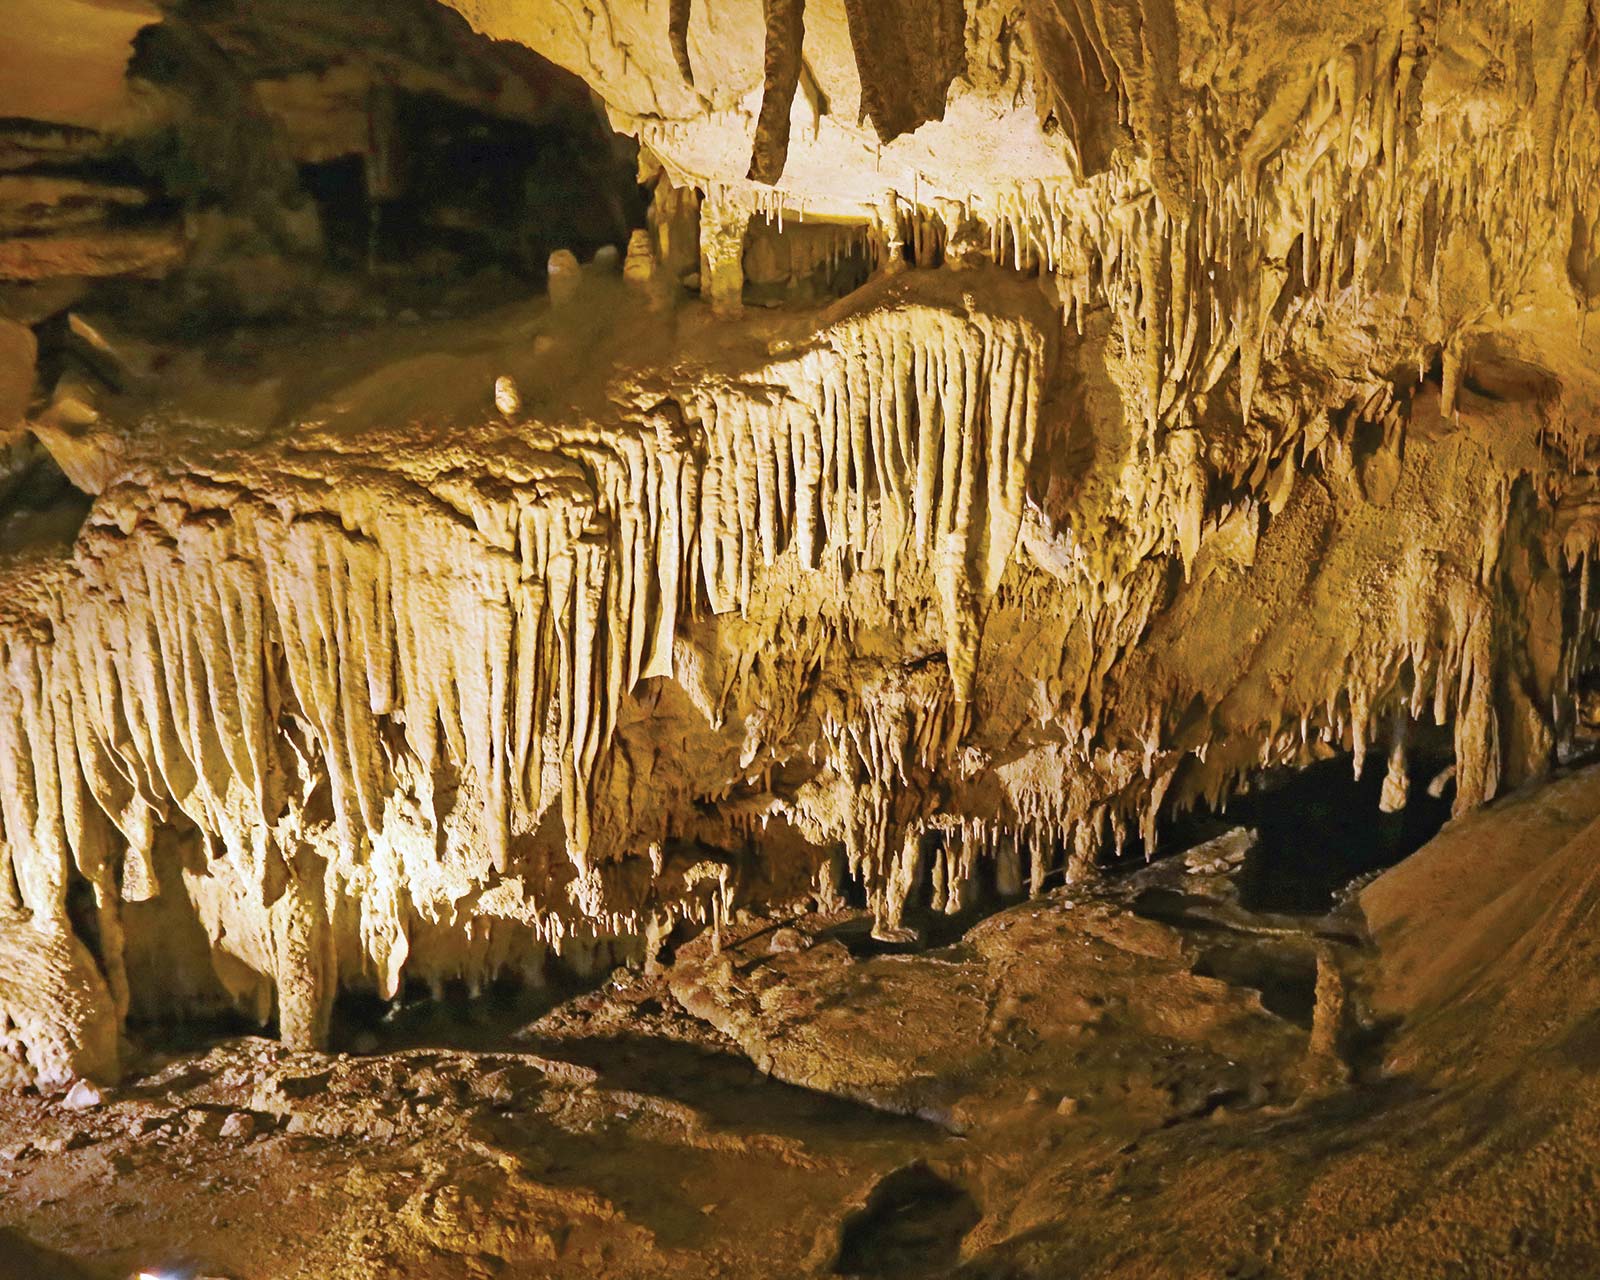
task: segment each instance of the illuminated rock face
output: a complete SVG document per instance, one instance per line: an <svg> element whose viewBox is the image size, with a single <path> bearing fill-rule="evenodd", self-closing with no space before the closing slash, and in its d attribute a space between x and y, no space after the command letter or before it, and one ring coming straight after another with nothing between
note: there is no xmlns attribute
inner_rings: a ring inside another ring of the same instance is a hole
<svg viewBox="0 0 1600 1280"><path fill-rule="evenodd" d="M283 360L265 416L174 379L94 406L63 382L26 424L96 503L69 556L12 567L0 609L0 962L0 1040L42 1082L113 1071L117 1018L230 1003L270 1017L295 1044L321 1043L336 989L538 970L549 948L580 964L652 955L679 920L716 923L736 906L863 893L886 937L905 927L908 900L956 913L988 882L1008 895L1087 875L1135 832L1150 851L1163 815L1221 801L1258 770L1340 752L1388 755L1385 806L1406 804L1408 745L1425 721L1451 726L1458 812L1543 771L1575 730L1594 629L1588 566L1600 533L1591 459L1595 355L1584 320L1600 282L1600 33L1586 7L1305 7L1268 18L1114 0L597 4L451 0L484 33L522 42L588 80L657 180L648 262L636 237L625 285L594 266L561 276L561 304L501 334L494 368L440 337L438 354L317 369L314 353ZM832 279L853 254L874 279L829 307L740 312L758 237L763 281ZM697 256L703 305L677 296Z"/></svg>

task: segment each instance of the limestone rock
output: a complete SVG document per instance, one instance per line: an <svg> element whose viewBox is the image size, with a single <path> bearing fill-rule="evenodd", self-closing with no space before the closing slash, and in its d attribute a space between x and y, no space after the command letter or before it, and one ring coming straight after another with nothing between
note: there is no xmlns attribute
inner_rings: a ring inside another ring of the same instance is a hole
<svg viewBox="0 0 1600 1280"><path fill-rule="evenodd" d="M1221 874L1240 868L1259 843L1259 833L1245 828L1235 828L1192 847L1183 854L1184 865L1191 874Z"/></svg>
<svg viewBox="0 0 1600 1280"><path fill-rule="evenodd" d="M103 1100L100 1090L88 1080L80 1079L75 1082L62 1098L61 1106L70 1110L83 1110L98 1107Z"/></svg>
<svg viewBox="0 0 1600 1280"><path fill-rule="evenodd" d="M64 1089L82 1080L112 1082L118 1078L118 1014L102 975L82 943L60 926L13 918L0 922L0 1086L14 1088L26 1085ZM85 1085L80 1098L93 1086Z"/></svg>
<svg viewBox="0 0 1600 1280"><path fill-rule="evenodd" d="M852 925L865 935L869 922L825 918L806 922L809 948L775 951L759 929L746 938L726 938L719 953L702 940L682 949L668 979L683 1007L734 1039L761 1069L787 1082L937 1122L956 1131L1007 1124L1016 1107L1041 1105L1070 1080L1074 1089L1102 1091L1124 1106L1158 1115L1190 1105L1187 1097L1160 1096L1152 1081L1163 1070L1131 1045L1155 1042L1211 1064L1250 1058L1267 1074L1296 1062L1301 1036L1260 1009L1249 996L1192 974L1181 937L1163 926L1104 908L1065 913L1052 898L1003 911L969 931L958 946L917 953L854 957L837 937ZM1082 1098L1059 1103L1062 1115L1075 1113Z"/></svg>
<svg viewBox="0 0 1600 1280"><path fill-rule="evenodd" d="M156 230L131 229L123 230L62 231L51 235L31 235L0 238L0 281L30 282L62 277L141 276L160 275L178 265L186 249L180 231L175 228Z"/></svg>

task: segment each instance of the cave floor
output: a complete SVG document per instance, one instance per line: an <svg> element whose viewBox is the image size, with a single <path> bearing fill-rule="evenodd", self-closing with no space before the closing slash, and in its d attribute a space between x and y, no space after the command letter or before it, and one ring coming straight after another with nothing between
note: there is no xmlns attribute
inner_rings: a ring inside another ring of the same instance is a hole
<svg viewBox="0 0 1600 1280"><path fill-rule="evenodd" d="M1067 888L901 946L873 942L860 912L777 920L742 916L684 945L658 973L623 972L527 1021L444 1004L353 1038L361 1052L295 1054L264 1038L235 1037L138 1060L132 1077L83 1110L30 1094L0 1108L0 1275L302 1277L588 1276L1595 1275L1600 1233L1589 1214L1600 1134L1600 998L1580 958L1598 941L1592 869L1600 774L1589 769L1460 821L1325 917L1247 911L1224 863L1177 856L1092 889Z"/></svg>

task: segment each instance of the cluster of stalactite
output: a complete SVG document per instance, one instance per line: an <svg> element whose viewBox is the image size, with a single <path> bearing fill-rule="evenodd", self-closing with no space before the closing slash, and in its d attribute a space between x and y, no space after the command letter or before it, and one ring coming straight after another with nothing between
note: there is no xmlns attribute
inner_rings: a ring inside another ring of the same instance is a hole
<svg viewBox="0 0 1600 1280"><path fill-rule="evenodd" d="M1583 32L1544 32L1531 52L1533 108L1526 118L1479 112L1446 119L1425 97L1424 62L1437 31L1414 13L1316 68L1286 76L1241 142L1219 101L1197 94L1192 144L1180 181L1157 181L1150 154L1120 150L1103 173L1084 181L1020 181L954 197L937 189L886 192L858 233L876 267L999 264L1042 277L1059 300L1067 332L1081 334L1088 318L1104 309L1118 338L1118 380L1129 421L1142 427L1143 468L1178 472L1187 493L1173 502L1166 477L1144 487L1172 518L1165 524L1136 509L1121 526L1151 531L1154 542L1099 539L1094 529L1077 531L1089 554L1117 559L1098 576L1119 579L1146 556L1175 550L1191 563L1205 522L1228 519L1208 492L1248 492L1277 502L1326 430L1328 404L1359 397L1366 420L1382 420L1388 452L1399 454L1406 394L1435 366L1442 370L1441 412L1452 416L1473 343L1537 289L1545 266L1586 306L1591 229L1600 219L1600 88L1591 41L1574 52L1556 45ZM705 184L707 219L728 238L756 215L778 225L806 217L807 192L782 186L743 188ZM1326 350L1342 340L1357 358L1319 372L1342 387L1309 401L1288 380L1295 354L1313 337ZM1225 460L1204 453L1218 418L1241 420L1256 437ZM737 296L737 251L728 248L706 270L719 297ZM1381 358L1365 334L1381 329Z"/></svg>
<svg viewBox="0 0 1600 1280"><path fill-rule="evenodd" d="M799 273L861 247L886 278L830 313L819 332L745 368L714 360L636 376L605 421L510 422L491 448L421 437L380 464L350 440L127 465L100 497L71 562L22 571L0 622L0 957L14 935L47 938L62 983L120 1017L134 998L123 958L123 908L177 892L193 902L231 996L316 1043L339 982L396 993L405 975L474 977L542 954L661 943L678 919L716 922L758 876L738 851L801 848L815 898L829 904L859 884L885 937L904 929L912 902L964 911L984 873L1009 894L1092 873L1104 850L1155 846L1164 814L1222 804L1255 771L1347 751L1359 773L1376 746L1388 751L1385 806L1405 803L1409 736L1424 718L1453 727L1458 812L1543 769L1564 733L1597 636L1589 576L1600 538L1587 430L1546 386L1529 406L1475 407L1487 429L1458 422L1472 345L1535 287L1587 308L1600 162L1591 52L1537 33L1529 118L1441 123L1422 104L1417 17L1302 77L1288 76L1241 143L1201 97L1190 158L1119 149L1092 180L995 186L959 199L919 190L885 193L872 219L796 249ZM804 193L699 182L662 157L658 255L688 276L682 231L697 206L701 289L718 310L737 310L748 218L804 218ZM644 685L679 684L721 756L674 779L616 743ZM1119 111L1142 130L1164 115L1169 76L1116 69ZM1121 420L1079 409L1062 352L1104 367ZM92 955L67 907L75 879L93 887ZM674 7L675 60L690 77L684 6ZM666 152L686 124L640 125ZM199 849L174 872L163 839ZM37 1019L33 1042L63 1038Z"/></svg>
<svg viewBox="0 0 1600 1280"><path fill-rule="evenodd" d="M410 890L448 879L431 914L522 869L516 850L558 798L572 885L566 901L550 885L529 883L521 913L537 938L560 949L571 932L615 938L644 932L646 897L612 893L596 865L591 784L624 698L645 678L671 675L680 616L746 610L756 570L787 554L801 566L868 552L867 510L884 512L874 554L889 575L906 560L927 564L941 585L960 699L971 691L981 601L993 588L1016 542L1047 349L1026 321L906 303L841 320L800 349L756 370L670 393L634 420L603 429L524 423L472 480L451 474L428 487L406 472L348 458L251 455L196 471L129 474L102 494L69 567L56 572L0 640L0 766L5 778L0 904L38 929L68 931L68 882L75 873L93 885L102 907L98 941L113 1001L127 1008L116 907L162 891L152 853L158 831L177 822L192 830L262 916L288 915L243 956L277 982L279 1011L298 1039L319 1039L337 966L325 936L335 900L353 892L369 976L392 995L407 959ZM250 935L234 904L208 920L217 946ZM679 904L648 903L664 914L705 908L693 882Z"/></svg>
<svg viewBox="0 0 1600 1280"><path fill-rule="evenodd" d="M1428 318L1413 334L1415 363L1443 359L1446 414L1453 407L1465 342L1475 323L1509 309L1552 248L1587 241L1600 210L1600 120L1593 85L1577 85L1530 130L1517 121L1417 123L1421 87L1414 25L1348 49L1311 76L1293 76L1239 148L1227 144L1222 123L1202 117L1184 202L1163 199L1144 160L1130 155L1101 177L1083 184L1024 182L953 198L892 192L877 219L876 245L908 245L913 262L940 262L955 243L970 242L989 260L1053 277L1068 325L1080 327L1086 310L1109 304L1137 373L1128 385L1150 425L1187 426L1204 412L1196 400L1226 385L1247 420L1264 363L1291 344L1293 327L1322 327L1421 301Z"/></svg>

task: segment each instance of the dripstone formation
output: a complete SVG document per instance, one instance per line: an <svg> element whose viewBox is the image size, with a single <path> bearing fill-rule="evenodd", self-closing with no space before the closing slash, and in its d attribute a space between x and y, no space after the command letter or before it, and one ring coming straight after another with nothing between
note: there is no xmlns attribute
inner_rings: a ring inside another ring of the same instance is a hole
<svg viewBox="0 0 1600 1280"><path fill-rule="evenodd" d="M6 552L0 625L0 1084L114 1077L127 1021L241 1010L300 1047L325 1044L335 994L519 974L653 960L670 939L747 907L866 902L880 940L908 937L913 918L1092 878L1119 856L1149 855L1173 815L1222 804L1262 771L1347 754L1354 770L1387 770L1383 806L1405 807L1418 744L1445 742L1458 814L1548 770L1587 724L1600 502L1595 480L1600 277L1600 17L1588 1L1265 5L1132 0L448 0L352 50L355 4L295 24L234 4L165 6L82 38L106 85L95 102L0 107L0 409L12 477L63 476L82 521ZM649 208L631 222L606 160L548 164L475 188L466 144L434 163L404 104L420 93L527 147L600 155L586 89L636 151ZM449 314L363 313L347 282L436 228L532 270L514 291L467 286ZM196 128L198 82L250 144L230 152ZM205 310L254 336L197 340L174 316ZM455 50L449 75L407 62L433 46Z"/></svg>

